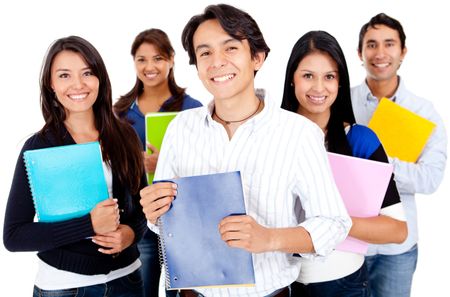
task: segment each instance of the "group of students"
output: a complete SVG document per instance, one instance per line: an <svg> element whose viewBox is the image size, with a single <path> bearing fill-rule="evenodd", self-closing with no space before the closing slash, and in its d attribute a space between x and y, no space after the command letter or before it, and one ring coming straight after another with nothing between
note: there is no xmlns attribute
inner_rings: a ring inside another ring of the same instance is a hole
<svg viewBox="0 0 450 297"><path fill-rule="evenodd" d="M39 267L32 296L158 296L160 273L157 244L158 218L168 211L177 191L175 183L146 184L145 172L155 172L155 180L240 170L243 180L247 215L226 216L217 226L222 238L230 247L244 249L252 253L256 283L254 287L226 288L204 288L196 290L166 291L171 296L365 296L409 296L417 258L417 218L414 194L435 192L442 179L446 161L446 135L442 120L429 102L409 92L397 72L406 54L405 35L400 22L384 14L378 14L362 27L359 38L358 54L367 72L367 79L360 85L350 90L349 75L343 51L334 37L323 31L311 31L302 36L293 47L287 66L281 109L254 87L254 78L270 51L256 22L248 13L229 5L221 4L207 6L203 13L192 17L183 30L182 43L204 86L214 97L206 107L188 95L174 80L174 51L166 34L157 28L143 31L136 37L131 49L137 76L136 85L113 105L111 87L106 68L97 50L86 40L73 36L59 39L49 48L41 74L41 107L45 122L44 127L26 141L18 158L5 215L4 244L10 251L38 251ZM26 150L91 141L100 141L110 198L98 204L87 216L56 223L34 222L35 211L22 158ZM388 187L379 216L368 218L349 217L334 182L327 158L327 151L394 164L394 173ZM383 96L436 123L436 127L417 163L409 163L387 156L375 133L365 126ZM173 120L166 132L161 151L145 141L144 114L157 111L181 111L186 109ZM333 249L348 235L371 243L367 256ZM148 147L154 154L144 153Z"/></svg>

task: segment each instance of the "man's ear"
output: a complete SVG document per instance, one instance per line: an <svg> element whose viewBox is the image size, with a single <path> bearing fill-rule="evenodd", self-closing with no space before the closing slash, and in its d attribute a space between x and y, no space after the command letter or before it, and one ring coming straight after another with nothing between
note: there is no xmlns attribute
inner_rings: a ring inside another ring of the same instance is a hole
<svg viewBox="0 0 450 297"><path fill-rule="evenodd" d="M254 70L257 71L261 68L265 60L266 55L265 52L257 52L255 56L253 58L255 64L254 65Z"/></svg>
<svg viewBox="0 0 450 297"><path fill-rule="evenodd" d="M406 46L402 49L401 60L403 60L407 53L407 47Z"/></svg>
<svg viewBox="0 0 450 297"><path fill-rule="evenodd" d="M361 61L363 61L362 52L358 50L360 49L357 48L358 57L359 57Z"/></svg>

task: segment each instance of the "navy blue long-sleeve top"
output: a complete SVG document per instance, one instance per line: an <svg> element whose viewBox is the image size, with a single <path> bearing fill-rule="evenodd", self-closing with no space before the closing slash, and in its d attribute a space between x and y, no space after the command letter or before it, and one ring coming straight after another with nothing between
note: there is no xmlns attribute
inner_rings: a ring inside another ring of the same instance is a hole
<svg viewBox="0 0 450 297"><path fill-rule="evenodd" d="M90 214L85 215L81 217L59 222L45 223L34 221L35 210L23 158L23 151L63 145L76 144L65 128L61 131L64 136L62 145L57 142L55 136L50 131L43 134L36 133L25 142L18 158L6 209L3 234L4 246L11 251L38 251L38 257L46 263L58 269L87 275L100 274L105 274L111 271L125 267L138 259L139 255L136 243L141 239L146 229L146 221L139 200L139 194L132 195L127 187L121 184L113 171L113 196L118 199L119 206L122 210L120 217L121 224L130 226L135 234L135 239L133 244L118 254L112 255L103 254L98 251L99 246L94 243L88 238L95 235L92 224ZM141 178L141 187L147 185L145 175Z"/></svg>

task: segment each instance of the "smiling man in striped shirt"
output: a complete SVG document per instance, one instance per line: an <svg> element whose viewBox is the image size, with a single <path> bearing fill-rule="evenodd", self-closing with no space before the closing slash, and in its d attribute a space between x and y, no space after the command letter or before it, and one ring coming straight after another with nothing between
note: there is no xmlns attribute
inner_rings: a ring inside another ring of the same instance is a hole
<svg viewBox="0 0 450 297"><path fill-rule="evenodd" d="M323 143L323 134L315 124L297 114L282 110L263 96L257 96L254 87L254 76L263 64L269 50L255 21L246 13L232 6L222 4L208 6L202 14L193 17L184 28L182 42L204 85L214 98L210 105L180 113L171 123L166 133L154 179L159 179L234 171L239 170L243 179L247 215L230 216L222 220L218 228L223 240L230 246L252 252L257 286L245 288L208 288L183 292L183 296L289 296L288 286L297 278L300 268L298 260L292 257L292 253L299 253L304 257L318 257L327 255L348 233L351 223L334 182ZM158 217L167 212L176 194L176 189L173 183L158 183L141 190L141 202L150 225L155 223Z"/></svg>

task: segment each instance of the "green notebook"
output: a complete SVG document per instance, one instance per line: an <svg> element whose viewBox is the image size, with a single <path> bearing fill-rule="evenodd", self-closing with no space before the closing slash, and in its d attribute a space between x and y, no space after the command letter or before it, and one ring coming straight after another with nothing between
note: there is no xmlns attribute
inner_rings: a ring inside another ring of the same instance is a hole
<svg viewBox="0 0 450 297"><path fill-rule="evenodd" d="M151 144L159 150L161 149L162 142L167 128L169 124L172 120L179 112L153 112L151 113L147 113L145 119L145 125L146 133L145 131L146 138L146 142ZM148 185L153 183L154 174L147 174ZM147 148L147 153L152 154L153 152Z"/></svg>

